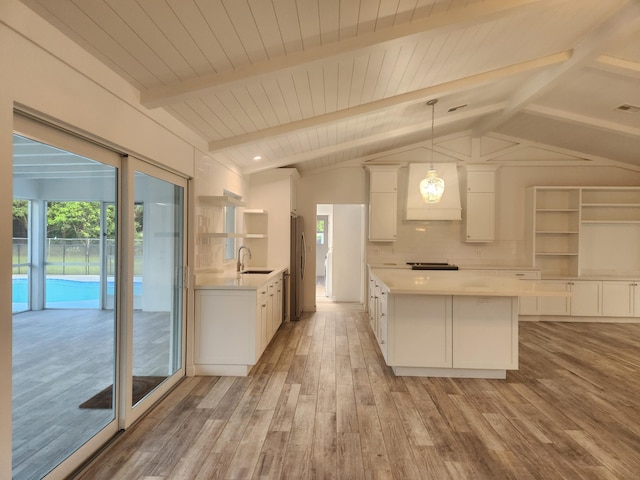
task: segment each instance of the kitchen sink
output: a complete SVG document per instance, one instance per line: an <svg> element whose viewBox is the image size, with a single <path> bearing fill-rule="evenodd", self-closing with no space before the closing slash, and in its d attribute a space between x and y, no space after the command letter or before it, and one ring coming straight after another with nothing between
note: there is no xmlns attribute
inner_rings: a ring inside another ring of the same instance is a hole
<svg viewBox="0 0 640 480"><path fill-rule="evenodd" d="M269 274L273 272L273 270L246 270L239 273L243 274Z"/></svg>

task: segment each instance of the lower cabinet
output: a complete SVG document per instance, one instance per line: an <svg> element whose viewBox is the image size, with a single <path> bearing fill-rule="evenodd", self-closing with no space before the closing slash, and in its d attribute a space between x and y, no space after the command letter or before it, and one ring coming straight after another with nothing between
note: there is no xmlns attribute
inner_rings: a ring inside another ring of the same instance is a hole
<svg viewBox="0 0 640 480"><path fill-rule="evenodd" d="M392 316L389 322L388 335L389 350L387 362L390 365L398 365L406 367L439 367L443 368L452 367L452 296L412 295L394 295L390 299Z"/></svg>
<svg viewBox="0 0 640 480"><path fill-rule="evenodd" d="M634 281L602 281L602 315L613 317L631 317L640 316L640 288L638 288L638 282Z"/></svg>
<svg viewBox="0 0 640 480"><path fill-rule="evenodd" d="M398 375L453 376L474 376L503 379L507 369L518 369L518 326L517 297L501 297L433 295L391 295L389 299L388 328L387 341L388 345L387 362Z"/></svg>
<svg viewBox="0 0 640 480"><path fill-rule="evenodd" d="M570 297L538 297L538 311L534 314L545 315L555 315L557 316L570 315ZM567 290L569 286L568 282L564 280L542 280L543 284L547 285L559 290L563 289Z"/></svg>
<svg viewBox="0 0 640 480"><path fill-rule="evenodd" d="M257 362L282 323L283 307L282 275L256 289L196 289L195 294L194 370L196 375L222 375L245 376Z"/></svg>
<svg viewBox="0 0 640 480"><path fill-rule="evenodd" d="M571 292L571 297L538 297L536 303L532 302L524 307L521 302L520 314L525 315L571 316L578 317L635 317L640 316L640 293L639 282L632 280L542 280L542 282L560 289L564 288Z"/></svg>
<svg viewBox="0 0 640 480"><path fill-rule="evenodd" d="M378 291L376 309L377 320L376 323L377 327L375 331L380 347L381 352L386 362L388 358L388 292L385 288L378 287Z"/></svg>
<svg viewBox="0 0 640 480"><path fill-rule="evenodd" d="M452 364L454 368L499 369L518 369L518 318L516 309L517 300L510 297L493 297L459 296L453 298L453 353Z"/></svg>

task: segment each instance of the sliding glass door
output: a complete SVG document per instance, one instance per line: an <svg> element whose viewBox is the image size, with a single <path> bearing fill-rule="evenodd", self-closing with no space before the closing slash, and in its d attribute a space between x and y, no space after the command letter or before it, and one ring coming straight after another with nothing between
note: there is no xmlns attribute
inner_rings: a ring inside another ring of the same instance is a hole
<svg viewBox="0 0 640 480"><path fill-rule="evenodd" d="M115 235L117 225L120 155L30 121L18 120L16 124L20 134L14 134L13 184L14 196L14 264L12 292L14 306L12 347L12 466L14 479L41 478L78 451L103 442L117 431L115 394L116 385L118 310L113 305L108 308L99 301L100 284L104 281L100 244ZM109 221L101 215L102 205L112 205L113 214ZM117 283L117 270L111 279Z"/></svg>
<svg viewBox="0 0 640 480"><path fill-rule="evenodd" d="M185 203L186 180L137 160L128 158L126 179L133 180L134 188L127 202L129 241L135 245L127 261L128 268L134 272L127 277L132 281L127 290L134 302L129 302L131 323L128 327L132 354L127 365L127 404L132 409L126 413L125 426L138 418L139 405L154 401L172 384L184 375L183 338L185 311L183 299L183 281L186 252L183 247L186 222Z"/></svg>
<svg viewBox="0 0 640 480"><path fill-rule="evenodd" d="M126 157L24 117L15 116L13 172L14 205L12 378L13 390L12 423L13 479L64 478L123 428L127 428L184 375L185 306L183 300L186 251L184 247L186 180L135 158Z"/></svg>

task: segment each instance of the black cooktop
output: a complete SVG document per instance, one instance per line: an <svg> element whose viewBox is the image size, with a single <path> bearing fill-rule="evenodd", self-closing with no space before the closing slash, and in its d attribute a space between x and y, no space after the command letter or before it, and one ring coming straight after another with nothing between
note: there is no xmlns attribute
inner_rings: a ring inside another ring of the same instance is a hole
<svg viewBox="0 0 640 480"><path fill-rule="evenodd" d="M457 270L459 269L457 265L451 264L444 262L407 262L407 265L411 266L411 270Z"/></svg>

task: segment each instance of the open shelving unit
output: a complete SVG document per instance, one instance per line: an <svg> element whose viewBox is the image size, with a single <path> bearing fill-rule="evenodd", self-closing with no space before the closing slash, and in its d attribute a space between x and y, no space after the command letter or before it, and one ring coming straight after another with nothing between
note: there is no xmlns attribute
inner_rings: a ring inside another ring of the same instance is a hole
<svg viewBox="0 0 640 480"><path fill-rule="evenodd" d="M528 210L531 226L531 260L533 265L541 270L542 275L546 277L616 276L637 275L640 271L640 187L530 187L527 193Z"/></svg>
<svg viewBox="0 0 640 480"><path fill-rule="evenodd" d="M266 210L260 209L247 208L243 210L245 237L245 245L249 247L252 253L252 260L255 265L266 265L268 256L268 245L267 241L268 225L268 215Z"/></svg>
<svg viewBox="0 0 640 480"><path fill-rule="evenodd" d="M550 276L560 276L564 275L577 276L579 269L578 256L579 252L580 208L580 191L576 188L540 188L530 190L531 202L533 206L533 265Z"/></svg>

